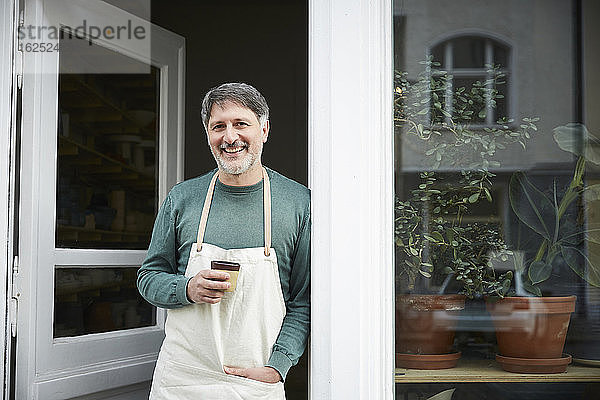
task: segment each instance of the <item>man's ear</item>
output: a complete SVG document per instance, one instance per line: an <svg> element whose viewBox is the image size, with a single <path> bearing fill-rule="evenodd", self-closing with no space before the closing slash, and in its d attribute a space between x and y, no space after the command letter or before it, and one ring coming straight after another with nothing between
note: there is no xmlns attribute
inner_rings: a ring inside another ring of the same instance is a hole
<svg viewBox="0 0 600 400"><path fill-rule="evenodd" d="M270 123L268 119L263 126L262 129L262 135L263 143L265 143L267 141L270 128Z"/></svg>

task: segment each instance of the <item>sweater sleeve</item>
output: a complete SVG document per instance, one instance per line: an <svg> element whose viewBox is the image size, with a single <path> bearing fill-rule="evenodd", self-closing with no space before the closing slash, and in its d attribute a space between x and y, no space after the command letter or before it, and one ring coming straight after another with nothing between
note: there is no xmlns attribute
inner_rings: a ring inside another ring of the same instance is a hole
<svg viewBox="0 0 600 400"><path fill-rule="evenodd" d="M191 303L187 297L187 284L189 279L178 273L176 258L176 236L171 197L167 196L160 208L154 224L152 236L147 255L137 275L137 286L140 293L146 300L157 307L166 308L178 308Z"/></svg>
<svg viewBox="0 0 600 400"><path fill-rule="evenodd" d="M307 209L296 248L296 253L292 265L290 279L290 297L286 304L286 312L280 332L267 365L277 370L284 381L290 368L297 363L305 349L310 330L310 233L311 229L310 218L310 208Z"/></svg>

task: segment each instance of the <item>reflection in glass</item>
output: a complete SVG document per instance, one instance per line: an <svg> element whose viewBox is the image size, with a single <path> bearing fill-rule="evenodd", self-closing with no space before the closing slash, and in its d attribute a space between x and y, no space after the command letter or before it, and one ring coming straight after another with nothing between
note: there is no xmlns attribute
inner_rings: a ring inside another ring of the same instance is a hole
<svg viewBox="0 0 600 400"><path fill-rule="evenodd" d="M505 67L508 67L508 48L497 42L493 44L493 62L496 66L497 65Z"/></svg>
<svg viewBox="0 0 600 400"><path fill-rule="evenodd" d="M156 309L145 301L139 294L136 287L136 279L137 267L120 267L116 268L55 268L54 284L55 299L54 308L54 334L55 338L135 328L155 325Z"/></svg>
<svg viewBox="0 0 600 400"><path fill-rule="evenodd" d="M453 59L453 68L480 68L484 66L485 62L485 40L482 38L466 36L467 37L460 37L452 41Z"/></svg>
<svg viewBox="0 0 600 400"><path fill-rule="evenodd" d="M508 48L495 40L487 37L457 36L439 43L432 48L427 70L432 80L432 105L444 104L443 110L452 115L443 118L432 109L431 121L435 123L448 122L453 118L459 121L490 125L494 125L509 118L506 98L510 72L508 68ZM445 94L442 102L439 89L442 83Z"/></svg>
<svg viewBox="0 0 600 400"><path fill-rule="evenodd" d="M459 383L475 376L509 383L515 379L507 363L520 362L522 348L513 354L500 338L506 336L534 337L528 351L538 346L538 335L549 333L554 313L571 322L558 324L558 332L549 336L558 349L552 356L538 357L562 362L562 352L573 352L575 358L600 360L600 307L599 197L596 186L600 166L597 148L600 142L599 127L583 124L581 108L594 110L598 104L586 104L579 91L586 81L578 81L585 64L577 49L581 41L579 20L565 17L576 15L575 2L538 3L513 1L508 8L505 3L468 1L454 8L440 7L436 1L396 1L395 48L407 57L395 57L395 154L396 346L396 366L409 369L397 379L406 398L416 398L419 385L408 386L425 376L418 368L444 368L440 375ZM428 359L435 331L445 334L453 346L437 353L443 363L415 366L414 362ZM586 370L583 364L565 365L566 374L552 375L559 381L566 377L583 382L600 378L599 370ZM561 20L562 24L532 24L540 12ZM584 384L570 386L562 398L586 391ZM502 391L518 399L522 388L503 386ZM491 387L481 386L483 390L476 398L495 398ZM432 380L427 390L432 395L445 390ZM450 305L447 297L463 294L465 302ZM537 372L546 375L560 371L541 367ZM539 376L528 375L527 383L539 382ZM508 297L516 298L514 307L505 305ZM545 299L561 305L550 309ZM524 321L528 330L515 329ZM559 298L570 298L563 307ZM413 346L417 338L426 341Z"/></svg>
<svg viewBox="0 0 600 400"><path fill-rule="evenodd" d="M148 246L157 204L158 119L159 69L151 66L149 74L74 74L62 69L59 78L59 107L56 247L64 248L144 249ZM69 51L61 51L60 62L68 65Z"/></svg>

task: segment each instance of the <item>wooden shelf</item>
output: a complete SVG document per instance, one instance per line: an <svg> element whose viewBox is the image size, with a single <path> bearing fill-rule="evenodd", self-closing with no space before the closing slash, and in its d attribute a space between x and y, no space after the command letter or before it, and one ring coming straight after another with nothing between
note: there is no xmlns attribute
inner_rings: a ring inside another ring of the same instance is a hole
<svg viewBox="0 0 600 400"><path fill-rule="evenodd" d="M62 297L87 292L93 292L95 291L100 292L101 290L110 289L119 290L122 288L127 288L131 289L136 288L135 282L119 281L120 282L115 282L98 285L86 284L87 285L62 287L59 284L55 289L55 295L58 297ZM100 295L98 292L98 296Z"/></svg>
<svg viewBox="0 0 600 400"><path fill-rule="evenodd" d="M136 175L135 179L139 177L149 179L154 185L154 176L138 169L132 165L126 164L120 161L110 157L94 149L67 137L59 136L61 142L59 149L59 156L64 156L68 155L79 156L78 148L96 156L82 162L80 159L79 163L85 165L101 165L101 160L104 160L115 166L121 167L121 168L132 172L132 175ZM99 167L97 174L108 173L112 173L109 171L103 171Z"/></svg>
<svg viewBox="0 0 600 400"><path fill-rule="evenodd" d="M133 244L137 248L141 249L146 247L150 236L150 232L113 231L65 225L57 225L58 244L68 247L73 243L81 242L90 243L122 243Z"/></svg>
<svg viewBox="0 0 600 400"><path fill-rule="evenodd" d="M86 125L87 131L99 122L103 122L118 121L119 127L123 127L123 121L132 126L131 132L135 132L149 139L154 139L155 135L155 131L146 126L140 126L128 113L126 108L123 103L122 94L113 93L109 91L105 85L95 79L75 74L61 75L60 89L64 96L61 101L61 105L65 110L80 109L94 109L93 113L87 114L80 111L74 114L78 115L76 122ZM128 85L139 89L141 83L145 89L154 87L154 80L148 81L138 81L134 83L134 78L132 78ZM90 96L83 96L84 103L80 97L71 98L75 92L81 97L81 89L84 89ZM154 99L155 95L152 91L149 95ZM123 82L119 85L123 86Z"/></svg>
<svg viewBox="0 0 600 400"><path fill-rule="evenodd" d="M491 360L467 360L461 359L455 368L439 370L418 370L398 368L395 369L395 383L458 383L481 382L517 382L538 383L561 382L600 382L600 368L582 366L575 363L570 364L565 373L557 374L520 374L503 371L497 361Z"/></svg>
<svg viewBox="0 0 600 400"><path fill-rule="evenodd" d="M89 228L75 226L58 224L57 228L61 230L85 233L96 234L110 235L129 236L149 236L151 232L145 231L136 231L138 232L130 231L118 231L95 229L87 229Z"/></svg>

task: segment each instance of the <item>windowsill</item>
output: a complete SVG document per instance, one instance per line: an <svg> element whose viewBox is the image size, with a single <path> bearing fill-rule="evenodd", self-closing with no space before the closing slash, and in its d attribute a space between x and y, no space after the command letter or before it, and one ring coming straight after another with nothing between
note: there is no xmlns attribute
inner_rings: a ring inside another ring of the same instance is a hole
<svg viewBox="0 0 600 400"><path fill-rule="evenodd" d="M522 374L507 372L501 369L500 365L495 360L468 360L460 359L456 368L437 370L419 370L399 368L395 368L395 383L420 383L443 382L527 382L532 383L555 382L600 382L600 368L582 366L577 364L571 363L567 368L566 373L554 374Z"/></svg>

